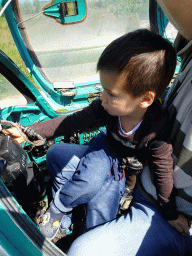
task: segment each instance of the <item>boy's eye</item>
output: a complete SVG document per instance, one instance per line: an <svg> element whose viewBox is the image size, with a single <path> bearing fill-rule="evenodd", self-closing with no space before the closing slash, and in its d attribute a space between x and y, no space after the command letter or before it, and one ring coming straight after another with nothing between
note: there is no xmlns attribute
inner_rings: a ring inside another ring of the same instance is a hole
<svg viewBox="0 0 192 256"><path fill-rule="evenodd" d="M115 95L110 92L108 92L108 95L111 97L115 97Z"/></svg>

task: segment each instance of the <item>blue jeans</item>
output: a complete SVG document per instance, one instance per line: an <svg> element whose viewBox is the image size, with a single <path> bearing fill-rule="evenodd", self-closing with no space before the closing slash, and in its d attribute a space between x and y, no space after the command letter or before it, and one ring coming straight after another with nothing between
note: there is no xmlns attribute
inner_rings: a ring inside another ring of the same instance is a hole
<svg viewBox="0 0 192 256"><path fill-rule="evenodd" d="M122 172L118 167L118 162L116 156L107 148L105 141L106 134L101 132L97 137L93 138L88 146L83 146L71 144L57 144L52 146L47 153L47 160L48 166L53 178L53 192L54 202L59 210L66 212L81 204L86 204L87 208L86 217L86 226L88 229L112 220L115 218L118 211L120 198L123 195L125 187L125 178L122 178ZM62 221L61 227L66 226L66 219Z"/></svg>
<svg viewBox="0 0 192 256"><path fill-rule="evenodd" d="M186 237L183 236L179 233L164 219L163 219L156 206L150 203L136 190L134 192L134 201L131 208L131 212L126 215L95 228L85 233L74 241L67 254L69 256L107 256L105 255L116 256L174 256L178 255L183 256L187 256L189 252L192 252L192 231L190 228L190 236Z"/></svg>

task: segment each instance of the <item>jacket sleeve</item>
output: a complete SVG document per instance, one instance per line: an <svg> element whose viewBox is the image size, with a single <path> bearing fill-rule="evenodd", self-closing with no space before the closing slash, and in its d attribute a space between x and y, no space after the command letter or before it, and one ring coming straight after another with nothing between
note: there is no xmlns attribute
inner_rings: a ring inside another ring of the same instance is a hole
<svg viewBox="0 0 192 256"><path fill-rule="evenodd" d="M170 143L163 141L155 141L151 143L150 148L150 157L149 166L152 171L153 171L154 175L154 181L156 188L158 201L160 206L160 210L164 218L168 220L172 220L177 219L179 215L176 206L173 187L173 165L172 150L172 146Z"/></svg>
<svg viewBox="0 0 192 256"><path fill-rule="evenodd" d="M100 99L96 99L88 106L81 110L70 115L66 116L57 117L47 121L40 123L36 123L29 126L30 127L35 130L35 132L42 136L44 138L53 138L66 135L71 134L78 131L82 131L91 126L93 126L100 127L105 125L105 123L106 117L105 119L106 112L101 105L101 103Z"/></svg>

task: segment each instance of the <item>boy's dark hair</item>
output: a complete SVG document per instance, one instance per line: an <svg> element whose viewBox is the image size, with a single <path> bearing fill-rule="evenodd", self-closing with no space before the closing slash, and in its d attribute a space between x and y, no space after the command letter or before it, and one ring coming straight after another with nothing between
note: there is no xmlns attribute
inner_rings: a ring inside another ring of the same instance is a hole
<svg viewBox="0 0 192 256"><path fill-rule="evenodd" d="M163 38L163 37L156 33L146 29L141 29L131 32L115 40L108 45L103 52L100 57L97 66L97 71L107 70L112 71L122 72L126 72L127 78L127 84L125 89L134 97L137 97L142 95L148 91L153 91L156 93L156 97L160 96L169 84L173 76L175 70L176 64L176 53L174 48L169 41Z"/></svg>

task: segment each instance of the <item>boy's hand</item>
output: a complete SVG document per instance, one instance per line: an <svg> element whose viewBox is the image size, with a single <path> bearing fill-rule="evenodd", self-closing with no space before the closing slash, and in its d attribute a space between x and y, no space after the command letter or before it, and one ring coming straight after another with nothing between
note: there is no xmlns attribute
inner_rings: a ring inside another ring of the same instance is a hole
<svg viewBox="0 0 192 256"><path fill-rule="evenodd" d="M13 128L6 129L2 129L1 131L4 135L8 135L8 136L12 137L17 144L20 144L25 141L19 132L15 127L11 127Z"/></svg>
<svg viewBox="0 0 192 256"><path fill-rule="evenodd" d="M174 228L184 236L188 236L190 234L189 229L190 229L189 224L187 220L183 215L179 215L179 217L175 220L168 221L170 225Z"/></svg>

